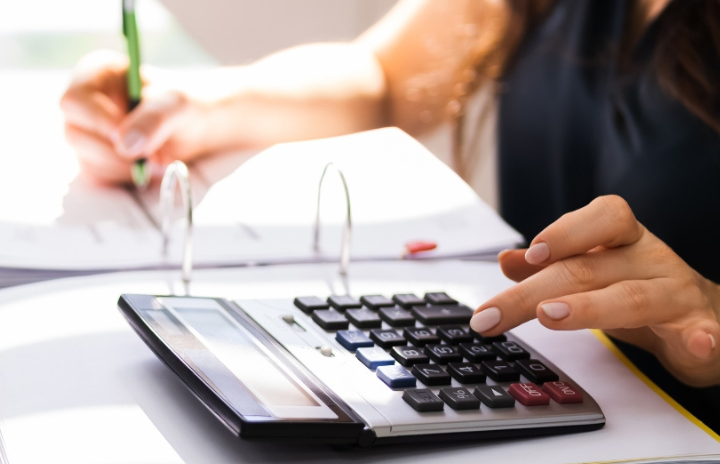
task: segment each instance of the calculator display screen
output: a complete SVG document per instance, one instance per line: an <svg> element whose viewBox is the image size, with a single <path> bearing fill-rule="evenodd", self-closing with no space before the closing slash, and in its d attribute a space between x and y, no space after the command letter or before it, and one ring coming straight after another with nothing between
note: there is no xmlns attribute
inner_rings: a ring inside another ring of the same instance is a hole
<svg viewBox="0 0 720 464"><path fill-rule="evenodd" d="M258 401L270 407L297 406L319 406L315 399L302 388L267 355L252 339L250 333L245 333L245 329L232 322L227 315L217 309L179 307L175 306L175 310L187 327L252 393Z"/></svg>

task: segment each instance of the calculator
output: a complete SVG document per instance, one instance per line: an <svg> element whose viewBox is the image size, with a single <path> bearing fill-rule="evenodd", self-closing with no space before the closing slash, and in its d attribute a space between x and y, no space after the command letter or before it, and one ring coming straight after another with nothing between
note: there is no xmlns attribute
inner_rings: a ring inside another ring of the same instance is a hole
<svg viewBox="0 0 720 464"><path fill-rule="evenodd" d="M391 295L306 295L291 299L231 300L212 298L125 294L120 297L118 307L140 337L222 423L240 438L367 446L384 443L525 437L600 429L606 420L599 406L584 389L529 345L511 333L485 338L468 327L473 310L444 292L436 291L421 295L402 293Z"/></svg>

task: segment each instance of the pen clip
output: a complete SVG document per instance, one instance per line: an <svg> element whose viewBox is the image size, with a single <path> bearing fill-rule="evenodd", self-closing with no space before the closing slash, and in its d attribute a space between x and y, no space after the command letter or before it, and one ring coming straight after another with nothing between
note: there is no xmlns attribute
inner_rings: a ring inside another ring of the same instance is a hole
<svg viewBox="0 0 720 464"><path fill-rule="evenodd" d="M162 255L167 260L170 237L171 220L174 209L175 191L175 185L179 184L186 220L185 236L182 263L182 279L185 286L186 294L189 294L189 285L191 278L192 264L193 207L188 168L182 161L174 161L165 170L160 189L160 203L162 218Z"/></svg>
<svg viewBox="0 0 720 464"><path fill-rule="evenodd" d="M329 168L333 167L338 174L342 183L345 196L346 206L346 220L344 228L343 235L340 259L340 268L339 273L344 276L348 274L347 273L350 257L350 248L352 224L351 213L351 205L349 191L345 177L340 169L335 166L331 161L325 167L320 178L318 190L316 216L314 232L314 243L313 247L316 252L320 252L319 240L320 242L320 211L322 187L325 178Z"/></svg>

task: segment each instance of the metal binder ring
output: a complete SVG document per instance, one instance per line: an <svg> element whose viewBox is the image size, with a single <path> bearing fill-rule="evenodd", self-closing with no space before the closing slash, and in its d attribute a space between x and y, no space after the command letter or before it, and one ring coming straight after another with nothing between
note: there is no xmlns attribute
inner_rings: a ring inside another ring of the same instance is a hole
<svg viewBox="0 0 720 464"><path fill-rule="evenodd" d="M168 247L170 239L170 231L171 219L174 208L175 190L176 183L179 183L183 203L183 207L186 214L186 222L184 248L182 263L182 279L187 289L190 279L192 268L192 242L193 220L193 210L188 168L182 161L175 161L167 167L163 177L160 189L160 203L162 218L162 228L163 242L162 247L163 257L168 258Z"/></svg>
<svg viewBox="0 0 720 464"><path fill-rule="evenodd" d="M339 273L343 276L347 274L350 257L350 249L352 222L351 215L351 206L349 192L346 180L341 170L335 166L331 161L325 167L320 178L318 190L316 216L314 236L314 250L319 253L320 227L320 210L322 187L328 168L333 167L339 175L344 189L346 204L346 220L343 235L340 260L340 269Z"/></svg>

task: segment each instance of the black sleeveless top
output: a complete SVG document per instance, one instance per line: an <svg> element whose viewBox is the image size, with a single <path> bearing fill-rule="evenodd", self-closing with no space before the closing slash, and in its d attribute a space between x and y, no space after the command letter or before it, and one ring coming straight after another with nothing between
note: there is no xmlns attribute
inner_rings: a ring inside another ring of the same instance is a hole
<svg viewBox="0 0 720 464"><path fill-rule="evenodd" d="M618 194L628 202L640 222L666 243L692 267L712 281L720 281L720 135L687 110L683 104L669 96L659 87L651 62L660 24L665 16L691 2L687 0L674 1L646 31L633 52L631 66L618 67L618 53L628 3L624 0L560 0L544 20L526 38L502 86L499 119L499 165L501 214L529 240L564 213L582 207L599 195ZM709 57L714 81L720 90L720 63L717 57Z"/></svg>
<svg viewBox="0 0 720 464"><path fill-rule="evenodd" d="M651 62L662 19L688 4L690 0L675 0L645 32L632 54L630 66L618 67L618 55L628 4L625 0L559 0L542 23L528 34L502 83L498 128L501 215L529 240L563 214L586 205L598 195L618 194L629 203L639 221L677 252L689 265L711 280L720 283L720 136L659 87ZM622 350L662 388L713 429L720 432L720 387L697 389L685 386L668 374L654 357L634 347L618 342ZM715 56L706 58L711 67L713 81L720 89L720 64Z"/></svg>

